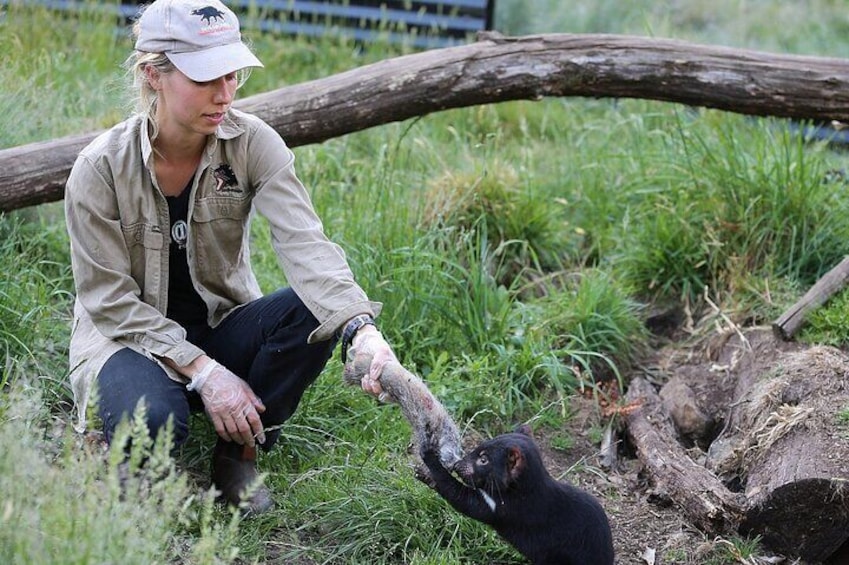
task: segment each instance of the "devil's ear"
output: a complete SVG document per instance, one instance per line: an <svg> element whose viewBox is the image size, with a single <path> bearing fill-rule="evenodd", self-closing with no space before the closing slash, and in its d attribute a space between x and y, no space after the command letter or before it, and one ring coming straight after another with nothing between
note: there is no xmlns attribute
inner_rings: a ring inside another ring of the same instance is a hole
<svg viewBox="0 0 849 565"><path fill-rule="evenodd" d="M524 454L519 446L511 446L508 448L507 459L507 471L509 476L513 481L517 480L524 470L526 466L526 460Z"/></svg>
<svg viewBox="0 0 849 565"><path fill-rule="evenodd" d="M528 424L518 424L514 430L514 433L521 434L533 438L532 429Z"/></svg>

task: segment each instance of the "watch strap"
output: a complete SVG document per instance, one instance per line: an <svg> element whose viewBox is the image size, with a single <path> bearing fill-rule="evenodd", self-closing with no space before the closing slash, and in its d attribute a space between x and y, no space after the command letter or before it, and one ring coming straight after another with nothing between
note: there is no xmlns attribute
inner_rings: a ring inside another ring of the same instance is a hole
<svg viewBox="0 0 849 565"><path fill-rule="evenodd" d="M343 363L347 363L347 353L353 339L356 334L363 326L368 325L376 326L373 317L367 314L361 314L351 319L346 325L343 330L341 340L341 358Z"/></svg>

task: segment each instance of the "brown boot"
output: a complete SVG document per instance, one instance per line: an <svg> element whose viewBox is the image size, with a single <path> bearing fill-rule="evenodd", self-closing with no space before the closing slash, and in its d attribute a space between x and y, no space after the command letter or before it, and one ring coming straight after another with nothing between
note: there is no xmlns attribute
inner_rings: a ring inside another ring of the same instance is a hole
<svg viewBox="0 0 849 565"><path fill-rule="evenodd" d="M234 506L243 505L247 514L260 514L270 509L274 505L269 491L264 485L257 483L258 475L256 469L256 448L240 445L234 442L226 442L219 439L215 448L212 461L212 482L221 493L221 498ZM247 489L250 489L249 499L242 500Z"/></svg>

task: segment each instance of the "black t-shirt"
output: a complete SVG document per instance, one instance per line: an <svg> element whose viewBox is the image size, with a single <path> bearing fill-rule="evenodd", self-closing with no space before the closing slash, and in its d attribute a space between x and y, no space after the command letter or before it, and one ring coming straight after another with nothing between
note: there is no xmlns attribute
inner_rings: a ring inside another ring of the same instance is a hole
<svg viewBox="0 0 849 565"><path fill-rule="evenodd" d="M191 279L187 258L186 244L188 235L188 227L187 220L191 181L179 196L165 197L168 203L171 223L171 240L169 252L169 280L167 317L185 327L200 324L205 324L207 320L207 307L196 290Z"/></svg>

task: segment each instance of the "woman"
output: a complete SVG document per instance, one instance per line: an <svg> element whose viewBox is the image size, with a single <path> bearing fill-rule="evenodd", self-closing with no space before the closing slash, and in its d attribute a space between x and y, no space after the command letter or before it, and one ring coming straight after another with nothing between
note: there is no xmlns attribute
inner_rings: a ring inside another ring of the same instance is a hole
<svg viewBox="0 0 849 565"><path fill-rule="evenodd" d="M257 478L255 445L270 449L280 433L271 429L291 417L304 391L321 372L340 337L343 358L353 342L358 355L372 356L369 373L361 382L364 390L378 397L382 392L376 377L394 354L373 323L382 305L371 301L355 282L341 249L327 239L293 165L294 157L281 138L263 121L230 107L244 70L262 65L242 41L236 16L218 0L155 0L135 24L136 48L129 61L139 95L139 113L100 136L81 152L66 184L65 207L76 292L70 351L71 379L82 430L91 389L97 388L98 408L107 440L111 440L117 424L144 402L149 430L153 438L172 418L176 444L187 440L190 409L203 407L219 435L213 456L212 479L225 500L259 513L272 505L268 491L260 487L245 501L242 492ZM249 225L252 208L269 219L275 248L290 286L263 297L250 266Z"/></svg>

